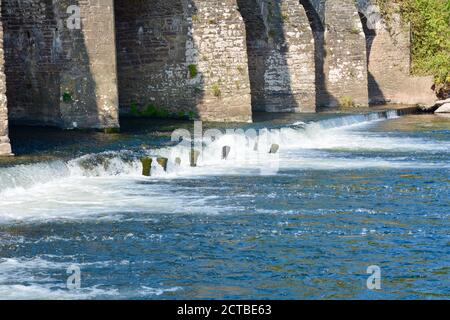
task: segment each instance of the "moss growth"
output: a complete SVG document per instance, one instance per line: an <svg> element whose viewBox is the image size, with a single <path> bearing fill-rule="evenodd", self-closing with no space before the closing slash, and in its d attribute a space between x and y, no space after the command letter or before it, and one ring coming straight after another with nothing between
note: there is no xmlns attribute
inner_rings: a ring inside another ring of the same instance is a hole
<svg viewBox="0 0 450 320"><path fill-rule="evenodd" d="M270 38L275 38L276 34L276 31L274 29L270 29L272 30L269 30L268 34Z"/></svg>
<svg viewBox="0 0 450 320"><path fill-rule="evenodd" d="M171 115L170 114L166 109L159 107L156 106L152 104L149 104L140 114L145 117L152 117L163 118L167 118Z"/></svg>
<svg viewBox="0 0 450 320"><path fill-rule="evenodd" d="M135 116L139 116L139 114L138 107L136 102L132 102L130 108L130 114L131 114Z"/></svg>
<svg viewBox="0 0 450 320"><path fill-rule="evenodd" d="M360 30L355 27L353 27L352 29L351 27L350 33L355 35L359 35L360 34Z"/></svg>
<svg viewBox="0 0 450 320"><path fill-rule="evenodd" d="M352 97L346 96L344 96L340 98L339 101L340 106L344 108L350 108L355 106L355 103Z"/></svg>
<svg viewBox="0 0 450 320"><path fill-rule="evenodd" d="M130 110L130 115L137 117L150 118L176 119L193 120L198 118L197 113L193 111L189 111L169 112L166 108L155 106L157 105L151 104L147 105L144 109L140 111L137 103L132 103ZM119 130L114 128L108 128L108 132L105 131L105 133L115 133L117 132L113 130Z"/></svg>
<svg viewBox="0 0 450 320"><path fill-rule="evenodd" d="M195 78L198 74L197 66L194 64L190 64L188 67L189 73L191 78Z"/></svg>
<svg viewBox="0 0 450 320"><path fill-rule="evenodd" d="M214 96L218 98L221 97L221 90L219 84L214 84L212 87L212 91Z"/></svg>
<svg viewBox="0 0 450 320"><path fill-rule="evenodd" d="M109 128L104 128L103 131L105 134L115 134L120 133L120 129L116 127L107 127Z"/></svg>
<svg viewBox="0 0 450 320"><path fill-rule="evenodd" d="M198 118L198 116L194 111L190 111L190 113L189 111L187 115L189 119L190 120L194 120Z"/></svg>
<svg viewBox="0 0 450 320"><path fill-rule="evenodd" d="M73 100L72 96L70 92L67 91L63 93L62 99L64 103L69 103L73 101Z"/></svg>

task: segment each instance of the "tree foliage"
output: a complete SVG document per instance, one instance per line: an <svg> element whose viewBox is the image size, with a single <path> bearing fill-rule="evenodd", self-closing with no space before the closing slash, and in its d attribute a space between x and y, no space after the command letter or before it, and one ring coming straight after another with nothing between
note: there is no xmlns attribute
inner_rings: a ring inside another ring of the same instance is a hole
<svg viewBox="0 0 450 320"><path fill-rule="evenodd" d="M410 23L412 35L412 73L420 75L434 75L436 84L450 84L450 0L378 0L381 9L389 14L389 7L392 2L396 3L399 7L404 21Z"/></svg>

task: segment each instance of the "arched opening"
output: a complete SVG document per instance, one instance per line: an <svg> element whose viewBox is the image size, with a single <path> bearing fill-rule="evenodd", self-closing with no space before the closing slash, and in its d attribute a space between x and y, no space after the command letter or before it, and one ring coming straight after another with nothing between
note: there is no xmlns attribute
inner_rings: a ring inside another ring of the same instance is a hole
<svg viewBox="0 0 450 320"><path fill-rule="evenodd" d="M309 27L309 23L301 5L296 1L265 1L237 0L238 6L245 23L249 75L250 79L252 99L252 106L254 111L276 112L314 112L316 108L316 90L314 82L314 52L313 37Z"/></svg>
<svg viewBox="0 0 450 320"><path fill-rule="evenodd" d="M314 39L314 47L315 69L315 75L316 97L317 104L319 108L327 107L330 103L331 98L327 92L325 74L325 54L326 56L324 33L325 35L325 30L322 19L319 14L309 0L300 0L300 3L304 8L310 24L313 33Z"/></svg>
<svg viewBox="0 0 450 320"><path fill-rule="evenodd" d="M251 92L252 110L258 112L265 111L265 86L264 77L266 69L265 66L267 57L269 53L269 35L263 15L263 11L255 1L249 0L237 0L239 10L244 21L246 30L246 38L248 62L248 68Z"/></svg>
<svg viewBox="0 0 450 320"><path fill-rule="evenodd" d="M371 62L372 47L375 39L377 35L376 27L374 24L375 22L369 20L366 13L359 11L359 16L362 24L365 37L366 44L367 60L368 72L367 70L368 80L367 78L368 83L369 105L386 104L386 99L379 85L370 70Z"/></svg>

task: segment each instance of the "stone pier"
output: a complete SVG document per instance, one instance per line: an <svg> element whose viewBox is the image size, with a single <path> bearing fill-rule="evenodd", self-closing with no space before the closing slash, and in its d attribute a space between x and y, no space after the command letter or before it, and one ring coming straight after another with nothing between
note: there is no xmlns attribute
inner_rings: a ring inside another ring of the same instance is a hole
<svg viewBox="0 0 450 320"><path fill-rule="evenodd" d="M392 3L393 9L389 20L382 16L380 9L373 0L358 0L358 8L362 22L365 34L368 65L368 79L369 99L371 104L383 104L387 103L404 104L423 104L428 105L433 103L436 99L436 95L432 89L433 83L433 77L427 77L411 76L411 72L410 68L411 64L411 38L410 25L402 21L398 8Z"/></svg>
<svg viewBox="0 0 450 320"><path fill-rule="evenodd" d="M8 112L7 108L6 87L6 80L4 72L4 62L3 39L3 29L2 22L0 19L0 156L11 155L12 153L10 142L8 135ZM0 7L1 9L1 2Z"/></svg>
<svg viewBox="0 0 450 320"><path fill-rule="evenodd" d="M118 101L116 68L113 0L2 0L2 18L4 30L5 67L9 115L11 121L28 124L53 125L65 128L101 128L118 127Z"/></svg>
<svg viewBox="0 0 450 320"><path fill-rule="evenodd" d="M116 31L118 42L118 71L120 91L120 104L126 109L138 108L142 113L158 111L164 114L194 114L200 119L210 121L251 121L251 109L250 86L247 67L248 63L246 52L245 27L242 18L237 9L236 0L212 1L188 0L179 1L171 0L157 0L150 2L116 1Z"/></svg>

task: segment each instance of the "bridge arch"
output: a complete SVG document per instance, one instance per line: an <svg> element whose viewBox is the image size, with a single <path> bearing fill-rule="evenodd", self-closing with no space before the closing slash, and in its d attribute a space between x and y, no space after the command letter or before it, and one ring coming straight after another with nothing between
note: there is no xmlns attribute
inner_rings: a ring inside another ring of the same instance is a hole
<svg viewBox="0 0 450 320"><path fill-rule="evenodd" d="M314 54L314 41L311 29L304 9L297 0L282 0L278 1L260 0L256 1L250 0L238 0L239 10L245 22L246 32L247 52L249 59L249 71L252 94L252 103L254 111L281 112L314 112L316 104L316 92L314 71L315 67Z"/></svg>
<svg viewBox="0 0 450 320"><path fill-rule="evenodd" d="M316 44L316 79L318 90L317 100L320 107L337 107L341 105L353 105L368 106L367 73L367 61L365 36L356 6L353 0L300 0L301 4L305 7L314 33Z"/></svg>

